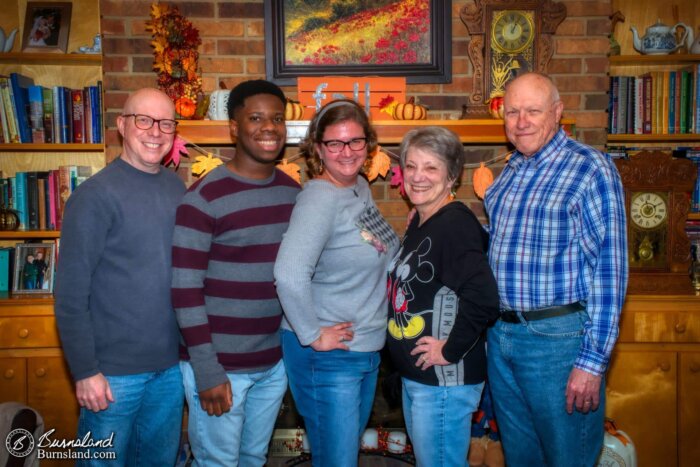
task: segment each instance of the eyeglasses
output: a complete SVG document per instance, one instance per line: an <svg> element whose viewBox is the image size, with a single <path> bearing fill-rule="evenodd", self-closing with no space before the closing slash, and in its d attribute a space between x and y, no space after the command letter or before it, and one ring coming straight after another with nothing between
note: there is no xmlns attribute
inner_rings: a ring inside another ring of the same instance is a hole
<svg viewBox="0 0 700 467"><path fill-rule="evenodd" d="M122 117L134 117L134 123L137 128L143 130L148 130L152 128L156 122L160 131L166 134L171 134L175 132L179 122L171 119L155 119L149 116L140 114L126 114Z"/></svg>
<svg viewBox="0 0 700 467"><path fill-rule="evenodd" d="M365 148L367 144L367 138L355 138L349 141L334 140L322 141L322 144L327 148L330 153L339 153L343 151L346 145L349 146L352 151L357 151L361 150Z"/></svg>

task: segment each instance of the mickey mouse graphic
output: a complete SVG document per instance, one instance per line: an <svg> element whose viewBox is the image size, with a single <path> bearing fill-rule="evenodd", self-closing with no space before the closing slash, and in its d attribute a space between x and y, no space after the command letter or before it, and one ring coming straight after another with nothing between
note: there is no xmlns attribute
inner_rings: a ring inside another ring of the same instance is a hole
<svg viewBox="0 0 700 467"><path fill-rule="evenodd" d="M393 306L394 316L389 318L388 327L389 334L397 340L414 338L420 335L425 327L425 321L422 315L432 313L432 309L414 313L407 312L408 303L414 299L414 294L411 287L413 281L428 283L434 278L435 274L433 263L421 260L431 251L431 238L426 238L419 244L418 248L406 255L402 262L396 263L403 253L403 245L390 265L390 270L396 270L395 281L389 278L387 286L389 298Z"/></svg>

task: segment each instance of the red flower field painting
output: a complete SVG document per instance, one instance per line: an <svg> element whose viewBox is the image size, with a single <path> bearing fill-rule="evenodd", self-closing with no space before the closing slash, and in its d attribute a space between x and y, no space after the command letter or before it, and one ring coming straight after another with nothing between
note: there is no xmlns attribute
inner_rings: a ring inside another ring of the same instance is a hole
<svg viewBox="0 0 700 467"><path fill-rule="evenodd" d="M422 64L431 63L430 0L284 0L285 53L284 58L286 65L369 65Z"/></svg>

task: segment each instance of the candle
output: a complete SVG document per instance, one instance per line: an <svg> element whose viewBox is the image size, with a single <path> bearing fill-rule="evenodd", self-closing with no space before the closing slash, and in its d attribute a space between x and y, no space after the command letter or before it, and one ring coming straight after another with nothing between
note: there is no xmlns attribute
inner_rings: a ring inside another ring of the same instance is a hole
<svg viewBox="0 0 700 467"><path fill-rule="evenodd" d="M388 434L387 445L389 452L396 453L404 453L406 449L407 439L405 432L393 431Z"/></svg>
<svg viewBox="0 0 700 467"><path fill-rule="evenodd" d="M364 431L362 438L362 449L379 449L378 438L378 430L370 428Z"/></svg>

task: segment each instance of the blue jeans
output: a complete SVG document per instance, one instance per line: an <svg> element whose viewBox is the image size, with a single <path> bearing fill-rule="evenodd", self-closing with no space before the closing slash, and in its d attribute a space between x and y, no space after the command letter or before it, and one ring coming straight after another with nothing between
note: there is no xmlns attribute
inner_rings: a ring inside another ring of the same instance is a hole
<svg viewBox="0 0 700 467"><path fill-rule="evenodd" d="M287 385L284 363L280 361L273 367L264 371L248 373L226 373L231 384L233 399L233 405L230 411L219 416L209 416L201 407L191 363L182 361L181 366L189 410L188 434L194 458L194 465L207 467L214 466L234 467L239 465L244 467L261 466L265 465L268 447Z"/></svg>
<svg viewBox="0 0 700 467"><path fill-rule="evenodd" d="M466 466L470 435L472 414L477 410L484 384L452 386L429 386L402 377L403 412L407 430L412 443L417 467L453 467Z"/></svg>
<svg viewBox="0 0 700 467"><path fill-rule="evenodd" d="M78 429L78 438L82 439L89 431L93 440L107 439L114 433L113 442L117 460L87 460L75 462L81 466L153 466L174 465L178 453L182 422L182 414L184 401L181 372L177 364L167 370L122 376L106 376L115 401L105 410L96 413L81 407Z"/></svg>
<svg viewBox="0 0 700 467"><path fill-rule="evenodd" d="M499 320L488 332L488 375L495 408L496 419L500 432L507 465L513 467L547 466L552 467L594 466L602 447L605 406L605 385L603 379L600 390L600 407L595 411L583 414L575 410L571 415L566 412L566 384L581 346L585 323L589 318L585 311L568 315L525 323L511 324Z"/></svg>
<svg viewBox="0 0 700 467"><path fill-rule="evenodd" d="M380 359L378 352L355 352L340 350L325 352L318 352L309 347L302 346L293 332L282 330L281 334L284 359L289 378L290 387L298 412L304 419L314 467L350 467L357 466L361 437L368 422L374 399Z"/></svg>

